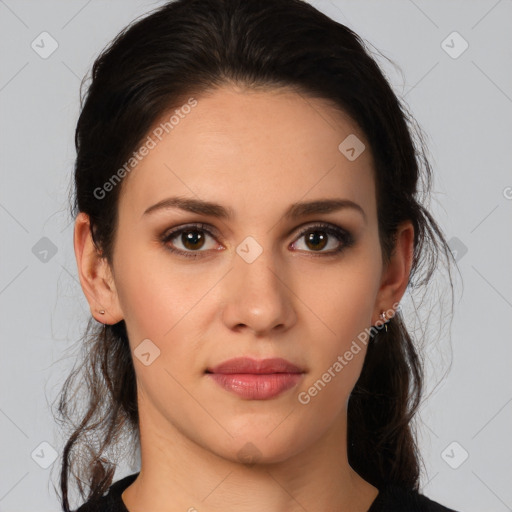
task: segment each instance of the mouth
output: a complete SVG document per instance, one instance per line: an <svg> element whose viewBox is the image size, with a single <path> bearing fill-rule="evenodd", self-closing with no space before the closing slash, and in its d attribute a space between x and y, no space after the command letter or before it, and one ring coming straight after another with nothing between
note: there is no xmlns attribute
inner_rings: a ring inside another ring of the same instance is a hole
<svg viewBox="0 0 512 512"><path fill-rule="evenodd" d="M282 358L277 358L263 359L259 360L246 357L241 357L228 360L212 368L207 368L206 373L221 374L265 374L288 373L303 373L305 370Z"/></svg>
<svg viewBox="0 0 512 512"><path fill-rule="evenodd" d="M226 361L212 368L207 368L205 374L223 389L235 394L242 398L249 400L263 400L273 398L296 386L302 380L305 370L282 358L277 358L258 360L243 357Z"/></svg>

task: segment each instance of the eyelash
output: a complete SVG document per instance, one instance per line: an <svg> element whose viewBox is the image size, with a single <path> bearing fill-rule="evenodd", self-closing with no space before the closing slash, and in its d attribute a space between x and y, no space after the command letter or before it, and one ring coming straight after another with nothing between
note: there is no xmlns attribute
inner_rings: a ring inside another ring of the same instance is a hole
<svg viewBox="0 0 512 512"><path fill-rule="evenodd" d="M305 235L311 232L320 231L333 236L343 244L337 249L325 252L306 251L316 258L317 256L324 257L335 256L353 245L355 241L352 235L347 231L332 224L318 223L309 226L300 232L296 239L298 240ZM172 247L167 243L184 232L195 231L203 232L214 238L215 236L205 224L198 223L184 226L165 233L161 238L162 243L168 251L190 258L204 257L200 253L209 251L183 251Z"/></svg>

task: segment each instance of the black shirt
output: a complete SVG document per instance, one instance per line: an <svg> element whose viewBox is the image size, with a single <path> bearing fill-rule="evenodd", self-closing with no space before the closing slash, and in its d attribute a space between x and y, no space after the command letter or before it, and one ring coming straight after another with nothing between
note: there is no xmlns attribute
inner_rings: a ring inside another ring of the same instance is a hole
<svg viewBox="0 0 512 512"><path fill-rule="evenodd" d="M379 493L367 512L457 512L433 501L421 494L411 490L407 490L394 485L389 485L379 490ZM108 493L95 502L89 501L78 508L76 512L128 512L121 497L122 492L135 480L139 473L135 473L127 476L111 485L109 489Z"/></svg>

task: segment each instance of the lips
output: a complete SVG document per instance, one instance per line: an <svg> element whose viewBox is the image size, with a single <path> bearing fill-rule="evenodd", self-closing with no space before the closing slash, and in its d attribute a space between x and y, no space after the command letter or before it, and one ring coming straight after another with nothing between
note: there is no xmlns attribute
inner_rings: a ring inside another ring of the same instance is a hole
<svg viewBox="0 0 512 512"><path fill-rule="evenodd" d="M282 358L275 358L259 360L243 357L228 360L210 369L205 370L207 373L226 374L238 374L242 373L247 374L263 374L286 373L303 373L303 370L290 362Z"/></svg>
<svg viewBox="0 0 512 512"><path fill-rule="evenodd" d="M305 371L285 359L277 358L258 360L247 358L234 358L205 371L206 375L222 388L247 400L264 400L273 398L296 386L301 380Z"/></svg>

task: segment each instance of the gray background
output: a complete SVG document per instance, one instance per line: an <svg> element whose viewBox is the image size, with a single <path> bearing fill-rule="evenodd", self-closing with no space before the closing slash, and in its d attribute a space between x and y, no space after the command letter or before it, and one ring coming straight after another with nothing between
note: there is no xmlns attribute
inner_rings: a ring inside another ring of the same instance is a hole
<svg viewBox="0 0 512 512"><path fill-rule="evenodd" d="M435 177L432 208L457 256L464 287L457 287L454 321L423 318L436 333L426 348L429 397L421 409L420 444L425 462L421 491L430 497L463 512L512 510L512 446L511 439L512 399L510 320L512 316L512 231L511 115L512 111L512 1L408 1L334 1L310 2L328 15L349 26L399 66L397 70L383 59L379 61L396 91L406 102L427 135ZM161 2L81 0L64 2L0 0L1 61L0 66L0 228L1 232L0 305L1 360L0 385L0 512L60 511L53 487L58 481L58 462L52 463L52 450L60 452L63 442L49 408L74 361L73 346L84 328L90 312L78 282L72 243L73 232L67 201L74 157L73 134L79 110L79 84L100 50L132 19L158 6ZM39 35L46 30L59 46L46 60L31 47L33 41L48 50L52 41ZM127 466L119 468L115 480L137 469ZM458 56L466 40L470 47Z"/></svg>

